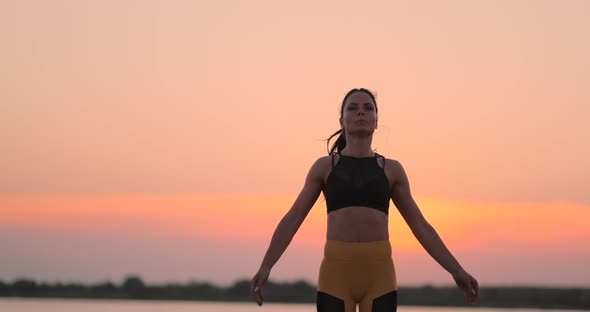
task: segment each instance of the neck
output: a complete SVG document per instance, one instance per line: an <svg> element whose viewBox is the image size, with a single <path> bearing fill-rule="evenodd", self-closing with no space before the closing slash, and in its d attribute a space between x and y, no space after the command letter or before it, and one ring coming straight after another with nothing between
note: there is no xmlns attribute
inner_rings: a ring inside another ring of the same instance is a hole
<svg viewBox="0 0 590 312"><path fill-rule="evenodd" d="M346 134L346 147L340 152L346 155L356 157L367 157L374 156L374 153L371 148L372 140L372 134L367 136L358 136Z"/></svg>

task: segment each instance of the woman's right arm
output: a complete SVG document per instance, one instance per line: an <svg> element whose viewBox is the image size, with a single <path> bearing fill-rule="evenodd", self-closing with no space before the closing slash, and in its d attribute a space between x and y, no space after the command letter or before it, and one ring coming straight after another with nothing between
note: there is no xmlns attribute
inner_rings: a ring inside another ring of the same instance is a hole
<svg viewBox="0 0 590 312"><path fill-rule="evenodd" d="M262 306L262 288L267 279L271 269L276 263L289 245L300 226L317 200L322 190L323 180L322 178L326 167L326 161L327 157L322 157L313 164L307 175L303 188L290 209L281 220L275 230L268 248L257 273L252 280L252 288L257 304Z"/></svg>
<svg viewBox="0 0 590 312"><path fill-rule="evenodd" d="M307 175L303 188L290 209L279 223L273 235L268 249L262 261L261 266L270 270L275 264L286 249L302 223L315 203L319 196L322 188L322 183L323 168L322 164L323 160L320 157L312 166Z"/></svg>

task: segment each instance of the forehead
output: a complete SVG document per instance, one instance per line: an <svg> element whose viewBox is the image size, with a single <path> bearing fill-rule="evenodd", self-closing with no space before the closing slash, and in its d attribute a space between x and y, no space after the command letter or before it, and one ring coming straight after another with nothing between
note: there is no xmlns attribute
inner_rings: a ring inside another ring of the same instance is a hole
<svg viewBox="0 0 590 312"><path fill-rule="evenodd" d="M351 103L355 103L360 105L364 105L366 103L370 103L374 104L373 101L369 95L364 92L358 92L351 94L347 99L345 105L347 105Z"/></svg>

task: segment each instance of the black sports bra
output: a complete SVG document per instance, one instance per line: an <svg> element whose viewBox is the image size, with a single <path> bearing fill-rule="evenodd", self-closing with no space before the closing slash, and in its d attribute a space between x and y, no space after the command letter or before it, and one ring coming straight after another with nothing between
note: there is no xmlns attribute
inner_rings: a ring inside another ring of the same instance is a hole
<svg viewBox="0 0 590 312"><path fill-rule="evenodd" d="M354 206L362 206L376 209L388 214L390 194L389 182L384 170L377 162L378 157L383 158L383 165L385 165L385 157L376 153L374 157L362 157L360 158L342 155L337 153L340 157L336 165L334 165L334 158L335 154L331 154L332 160L332 170L328 176L324 190L324 194L326 201L327 213L343 208Z"/></svg>

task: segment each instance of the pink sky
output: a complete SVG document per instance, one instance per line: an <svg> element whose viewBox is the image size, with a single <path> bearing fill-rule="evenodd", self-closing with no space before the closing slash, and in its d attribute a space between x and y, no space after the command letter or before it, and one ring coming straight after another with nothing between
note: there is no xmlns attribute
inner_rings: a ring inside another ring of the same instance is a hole
<svg viewBox="0 0 590 312"><path fill-rule="evenodd" d="M379 126L372 143L378 152L405 165L418 204L463 265L485 284L589 285L590 232L587 228L589 214L590 138L590 40L589 3L585 1L385 2L360 5L339 1L280 3L270 1L218 3L177 2L61 1L12 2L0 3L0 69L0 235L0 281L22 276L51 280L119 280L132 271L153 282L199 279L226 284L253 274L266 249L275 226L293 202L313 161L326 153L325 139L338 128L339 103L350 88L365 87L377 92ZM325 204L321 198L271 276L286 280L302 278L315 282L325 235ZM449 283L453 282L419 245L391 204L391 236L400 284Z"/></svg>

